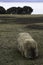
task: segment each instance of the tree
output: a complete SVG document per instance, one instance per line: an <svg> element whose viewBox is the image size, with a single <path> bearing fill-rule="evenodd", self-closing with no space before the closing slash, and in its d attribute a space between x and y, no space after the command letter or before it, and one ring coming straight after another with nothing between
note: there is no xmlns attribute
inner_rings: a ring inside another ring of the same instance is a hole
<svg viewBox="0 0 43 65"><path fill-rule="evenodd" d="M0 6L0 14L6 14L6 11L4 7Z"/></svg>
<svg viewBox="0 0 43 65"><path fill-rule="evenodd" d="M29 6L24 6L23 9L23 14L31 14L33 11L33 9Z"/></svg>
<svg viewBox="0 0 43 65"><path fill-rule="evenodd" d="M23 10L23 8L19 7L17 9L17 14L22 14Z"/></svg>
<svg viewBox="0 0 43 65"><path fill-rule="evenodd" d="M16 14L16 7L12 7L8 9L7 10L7 14Z"/></svg>

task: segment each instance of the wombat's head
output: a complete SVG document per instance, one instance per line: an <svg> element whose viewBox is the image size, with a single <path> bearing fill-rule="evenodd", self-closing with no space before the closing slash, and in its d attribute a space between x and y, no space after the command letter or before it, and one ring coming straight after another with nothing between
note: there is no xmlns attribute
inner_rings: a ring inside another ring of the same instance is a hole
<svg viewBox="0 0 43 65"><path fill-rule="evenodd" d="M38 49L36 43L37 42L29 42L29 40L26 44L25 50L26 49L25 53L25 57L27 58L36 59L34 58L38 57Z"/></svg>
<svg viewBox="0 0 43 65"><path fill-rule="evenodd" d="M35 59L36 57L36 53L35 48L32 48L31 46L30 51L30 55L29 53L30 57L30 58Z"/></svg>

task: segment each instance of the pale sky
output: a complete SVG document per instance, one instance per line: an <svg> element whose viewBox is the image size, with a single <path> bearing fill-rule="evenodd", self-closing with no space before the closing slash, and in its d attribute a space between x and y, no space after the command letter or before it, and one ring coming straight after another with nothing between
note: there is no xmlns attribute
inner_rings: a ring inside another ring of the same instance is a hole
<svg viewBox="0 0 43 65"><path fill-rule="evenodd" d="M20 6L21 7L25 6L29 6L33 8L33 13L31 14L43 14L43 2L0 2L0 6L2 6L6 9L10 8L11 7L15 7L13 6L17 7Z"/></svg>
<svg viewBox="0 0 43 65"><path fill-rule="evenodd" d="M43 0L0 0L0 2L28 2L26 1L31 2L37 2L35 1L39 2L43 2Z"/></svg>

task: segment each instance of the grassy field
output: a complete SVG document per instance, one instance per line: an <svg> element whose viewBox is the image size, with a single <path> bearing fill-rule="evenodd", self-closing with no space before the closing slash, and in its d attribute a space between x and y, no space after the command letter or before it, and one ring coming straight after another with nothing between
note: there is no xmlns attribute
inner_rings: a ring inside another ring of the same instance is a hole
<svg viewBox="0 0 43 65"><path fill-rule="evenodd" d="M29 27L30 24L0 24L0 65L43 65L43 29L39 28L36 26L34 30L34 27L32 27L34 25L31 25L31 27ZM15 48L16 41L16 37L19 32L22 32L25 31L31 34L32 37L37 41L39 50L39 57L38 58L33 60L24 58ZM43 23L40 24L43 26ZM40 26L39 22L38 25Z"/></svg>
<svg viewBox="0 0 43 65"><path fill-rule="evenodd" d="M39 14L41 15L11 15L7 14L3 15L4 14L0 15L0 23L4 23L2 22L7 23L13 23L11 22L16 23L22 23L20 24L25 23L23 24L32 23L43 23L43 15Z"/></svg>

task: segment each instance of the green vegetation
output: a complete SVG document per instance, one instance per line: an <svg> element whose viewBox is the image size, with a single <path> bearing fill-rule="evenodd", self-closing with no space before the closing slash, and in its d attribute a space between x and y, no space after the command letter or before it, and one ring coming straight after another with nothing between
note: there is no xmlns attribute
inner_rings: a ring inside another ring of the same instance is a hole
<svg viewBox="0 0 43 65"><path fill-rule="evenodd" d="M28 25L29 26L31 24L15 24L11 23L13 24L0 24L0 65L43 65L43 29L38 29L38 26L37 29L31 28L30 26L30 28L26 26ZM23 32L21 31L25 31L30 33L33 38L37 41L39 50L39 57L37 59L33 60L24 58L15 48L16 41L16 37L19 32Z"/></svg>

